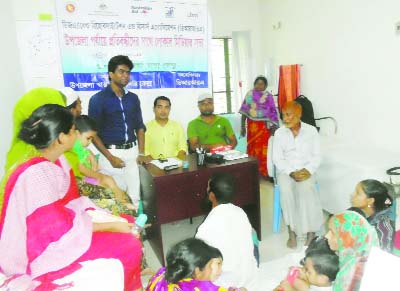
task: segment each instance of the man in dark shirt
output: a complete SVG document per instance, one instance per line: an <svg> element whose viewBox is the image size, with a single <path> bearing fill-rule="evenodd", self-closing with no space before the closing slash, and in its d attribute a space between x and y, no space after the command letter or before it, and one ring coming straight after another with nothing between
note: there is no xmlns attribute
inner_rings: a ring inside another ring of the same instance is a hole
<svg viewBox="0 0 400 291"><path fill-rule="evenodd" d="M139 99L137 95L129 91L125 88L128 84L130 80L130 73L133 67L132 61L126 56L119 55L111 58L108 64L108 71L110 83L106 88L92 96L89 102L88 115L96 121L98 128L98 134L93 141L95 145L102 154L99 159L99 168L105 173L113 176L119 186L126 191L131 198L133 203L137 204L140 198L139 192L140 184L137 163L142 163L147 162L144 152L145 134L145 126L143 122Z"/></svg>

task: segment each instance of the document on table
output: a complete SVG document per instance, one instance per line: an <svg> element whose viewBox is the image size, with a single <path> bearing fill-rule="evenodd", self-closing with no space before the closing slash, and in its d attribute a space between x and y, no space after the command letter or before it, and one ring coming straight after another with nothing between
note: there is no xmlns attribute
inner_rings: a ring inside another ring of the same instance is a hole
<svg viewBox="0 0 400 291"><path fill-rule="evenodd" d="M217 154L223 155L225 160L230 161L239 159L243 158L247 158L249 156L245 153L243 153L237 150L229 150L227 151L220 152Z"/></svg>
<svg viewBox="0 0 400 291"><path fill-rule="evenodd" d="M165 169L165 167L170 166L176 165L178 166L182 166L182 161L176 158L168 158L168 159L162 162L159 160L152 160L150 163L161 169Z"/></svg>

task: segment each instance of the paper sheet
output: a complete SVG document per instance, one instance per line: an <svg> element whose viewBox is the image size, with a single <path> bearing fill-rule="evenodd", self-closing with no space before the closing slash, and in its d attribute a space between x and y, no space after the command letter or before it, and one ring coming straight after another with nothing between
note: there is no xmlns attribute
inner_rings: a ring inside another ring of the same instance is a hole
<svg viewBox="0 0 400 291"><path fill-rule="evenodd" d="M180 167L181 165L182 167L182 161L178 159L174 158L168 158L167 161L161 162L158 160L152 160L151 163L152 164L156 166L161 169L163 169L168 166L176 165Z"/></svg>

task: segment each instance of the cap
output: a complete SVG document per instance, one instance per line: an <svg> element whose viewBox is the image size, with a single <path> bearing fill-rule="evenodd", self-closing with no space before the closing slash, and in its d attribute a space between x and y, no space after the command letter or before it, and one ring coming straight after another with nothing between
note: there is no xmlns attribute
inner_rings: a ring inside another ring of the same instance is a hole
<svg viewBox="0 0 400 291"><path fill-rule="evenodd" d="M213 97L211 93L207 92L205 93L201 93L203 94L199 95L198 100L198 102L200 102L206 99L213 99Z"/></svg>
<svg viewBox="0 0 400 291"><path fill-rule="evenodd" d="M60 91L63 95L64 94L67 100L66 101L67 104L65 105L69 105L71 104L79 98L79 96L72 88L68 87L65 87L60 90Z"/></svg>

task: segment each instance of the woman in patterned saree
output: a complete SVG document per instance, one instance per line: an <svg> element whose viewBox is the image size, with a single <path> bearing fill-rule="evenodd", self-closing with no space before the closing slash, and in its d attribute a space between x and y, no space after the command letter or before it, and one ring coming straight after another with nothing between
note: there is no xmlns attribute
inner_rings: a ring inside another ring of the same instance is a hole
<svg viewBox="0 0 400 291"><path fill-rule="evenodd" d="M279 126L277 112L272 94L266 91L268 84L267 79L263 76L258 76L254 82L254 88L247 93L239 111L242 115L241 128L241 136L246 136L246 119L247 121L247 153L252 156L256 157L259 161L259 171L262 176L268 178L267 163L267 153L268 139Z"/></svg>
<svg viewBox="0 0 400 291"><path fill-rule="evenodd" d="M75 180L63 153L71 148L75 140L75 133L72 114L51 100L46 100L50 103L35 110L30 117L21 123L16 137L20 139L18 149L25 149L17 153L13 145L7 160L13 166L8 169L0 191L0 195L2 203L0 219L0 271L8 277L2 288L10 284L18 285L20 290L56 290L59 286L54 281L73 273L82 267L81 263L102 258L114 258L119 260L124 267L125 290L141 290L140 272L141 252L141 242L131 234L132 224L125 222L94 223L87 211L97 208L87 197L80 197Z"/></svg>
<svg viewBox="0 0 400 291"><path fill-rule="evenodd" d="M367 220L358 213L351 211L347 211L334 215L329 221L329 229L326 235L330 248L338 253L339 259L339 271L333 286L333 291L359 291L361 280L365 265L370 251L373 246L379 246L377 235L375 228L369 224Z"/></svg>

